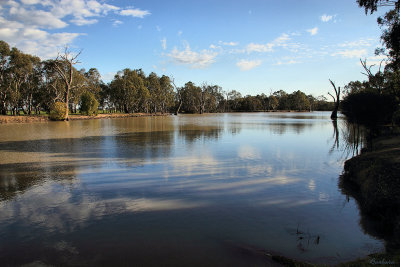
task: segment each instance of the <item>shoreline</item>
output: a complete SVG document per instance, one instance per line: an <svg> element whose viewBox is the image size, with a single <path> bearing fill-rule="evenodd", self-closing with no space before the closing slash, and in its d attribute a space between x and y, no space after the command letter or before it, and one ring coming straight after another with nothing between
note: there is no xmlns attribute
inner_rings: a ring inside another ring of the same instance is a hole
<svg viewBox="0 0 400 267"><path fill-rule="evenodd" d="M370 255L365 258L343 264L342 266L368 266L376 264L388 265L396 265L400 263L400 134L389 134L378 137L372 140L370 146L363 150L361 154L346 161L344 167L344 173L339 179L339 187L343 193L355 199L360 211L360 220L359 224L366 233L376 238L384 241L385 247L385 252Z"/></svg>
<svg viewBox="0 0 400 267"><path fill-rule="evenodd" d="M118 118L139 117L144 117L165 116L170 116L170 113L163 113L165 114L157 113L131 113L127 114L107 113L101 113L96 116L74 115L69 115L69 121L80 120L108 119ZM46 115L20 115L16 116L6 115L0 115L0 124L28 123L49 122L54 122Z"/></svg>
<svg viewBox="0 0 400 267"><path fill-rule="evenodd" d="M165 116L170 116L174 113L131 113L127 114L115 113L100 113L96 116L88 116L84 115L72 114L69 117L69 121L76 120L81 120L104 119L120 118L137 117L142 117ZM48 122L53 121L49 117L49 115L19 115L15 116L11 115L0 115L0 124L21 123L27 123ZM309 113L315 111L311 111L301 110L300 111L294 110L268 110L264 111L239 111L221 112L224 113L238 113L242 112L247 113L256 113L260 112L271 113ZM192 114L190 113L178 113L181 114ZM209 114L208 112L203 114Z"/></svg>

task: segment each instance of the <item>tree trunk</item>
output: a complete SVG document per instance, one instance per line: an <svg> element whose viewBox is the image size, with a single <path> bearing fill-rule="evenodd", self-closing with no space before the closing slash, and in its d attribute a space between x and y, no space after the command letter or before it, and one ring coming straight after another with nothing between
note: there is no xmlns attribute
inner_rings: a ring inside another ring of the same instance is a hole
<svg viewBox="0 0 400 267"><path fill-rule="evenodd" d="M182 101L180 101L179 105L175 113L175 115L179 115L178 114L182 105Z"/></svg>

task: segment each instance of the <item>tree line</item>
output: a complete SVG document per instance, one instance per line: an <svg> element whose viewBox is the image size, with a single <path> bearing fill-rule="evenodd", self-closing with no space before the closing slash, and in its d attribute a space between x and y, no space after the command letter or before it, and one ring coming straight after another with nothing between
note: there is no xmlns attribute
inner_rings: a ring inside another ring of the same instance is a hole
<svg viewBox="0 0 400 267"><path fill-rule="evenodd" d="M71 54L67 49L55 59L45 60L22 52L15 47L11 47L4 41L0 41L0 111L1 115L38 114L42 112L55 113L54 119L68 119L69 114L80 112L89 115L97 114L98 110L105 112L138 113L201 113L244 111L265 111L288 110L304 111L317 110L328 110L332 109L332 103L322 96L316 98L301 91L290 93L280 90L267 95L263 94L254 96L249 95L243 96L239 92L234 90L226 92L220 86L207 84L197 85L192 82L187 82L183 87L177 87L172 79L165 75L159 76L153 72L147 75L140 69L126 69L119 71L109 83L104 83L98 70L94 67L88 70L75 68L79 54Z"/></svg>

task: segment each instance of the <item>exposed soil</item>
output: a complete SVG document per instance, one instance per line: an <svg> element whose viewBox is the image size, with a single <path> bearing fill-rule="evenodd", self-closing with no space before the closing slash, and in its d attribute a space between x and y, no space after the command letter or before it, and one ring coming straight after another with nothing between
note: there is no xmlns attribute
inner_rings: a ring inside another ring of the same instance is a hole
<svg viewBox="0 0 400 267"><path fill-rule="evenodd" d="M124 114L108 113L104 113L106 114L101 113L96 116L73 115L69 115L69 120L78 120L101 119L119 118L136 117L159 116L167 116L171 114L152 113L154 114L146 113L140 113ZM46 122L51 120L46 116L41 115L33 116L10 116L0 115L0 124L3 123L27 123Z"/></svg>

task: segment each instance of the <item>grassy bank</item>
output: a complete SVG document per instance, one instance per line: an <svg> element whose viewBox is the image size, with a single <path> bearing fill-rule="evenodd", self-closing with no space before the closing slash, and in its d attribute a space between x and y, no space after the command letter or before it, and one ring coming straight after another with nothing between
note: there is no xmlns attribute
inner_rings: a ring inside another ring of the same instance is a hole
<svg viewBox="0 0 400 267"><path fill-rule="evenodd" d="M166 116L170 114L152 113L133 113L129 114L111 113L107 113L105 114L99 114L96 116L89 116L74 114L69 115L69 120L80 120L101 119L120 118L135 117L158 116ZM20 116L16 116L0 115L0 124L5 123L26 123L45 122L50 121L49 116L40 115L30 116L26 115Z"/></svg>

